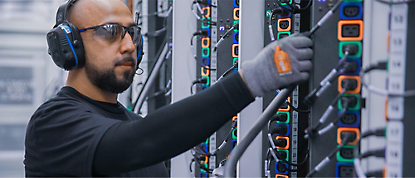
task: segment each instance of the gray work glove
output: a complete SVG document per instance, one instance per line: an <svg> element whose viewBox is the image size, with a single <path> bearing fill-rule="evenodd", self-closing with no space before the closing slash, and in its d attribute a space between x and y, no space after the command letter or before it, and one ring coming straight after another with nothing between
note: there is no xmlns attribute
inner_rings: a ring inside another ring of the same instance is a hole
<svg viewBox="0 0 415 178"><path fill-rule="evenodd" d="M300 34L296 34L284 38L278 41L274 41L267 45L253 60L242 62L242 73L248 86L248 87L255 96L263 96L265 92L279 89L287 87L293 84L297 84L306 80L310 77L308 72L312 66L311 60L313 53L311 47L313 43L311 39Z"/></svg>

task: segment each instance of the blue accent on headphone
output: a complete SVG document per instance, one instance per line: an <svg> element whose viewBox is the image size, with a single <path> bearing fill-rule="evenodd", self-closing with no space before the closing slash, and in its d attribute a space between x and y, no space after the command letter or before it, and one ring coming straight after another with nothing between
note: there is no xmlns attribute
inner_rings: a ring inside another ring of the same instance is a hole
<svg viewBox="0 0 415 178"><path fill-rule="evenodd" d="M78 66L78 58L74 50L73 45L72 45L68 36L67 31L69 31L69 34L71 32L70 27L67 25L61 25L58 27L62 29L62 30L65 34L68 41L69 46L70 45L72 52L74 55L76 64L75 68L79 67Z"/></svg>

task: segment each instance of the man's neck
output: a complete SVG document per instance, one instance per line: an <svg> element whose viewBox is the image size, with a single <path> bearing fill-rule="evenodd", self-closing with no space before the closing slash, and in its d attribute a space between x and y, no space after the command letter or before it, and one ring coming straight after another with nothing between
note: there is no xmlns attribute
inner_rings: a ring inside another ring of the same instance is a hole
<svg viewBox="0 0 415 178"><path fill-rule="evenodd" d="M75 73L71 71L72 73L69 74L65 86L69 86L73 88L79 92L80 93L94 100L111 103L117 103L117 100L118 94L108 92L104 91L93 84L90 81L86 76L86 75L79 74L83 72L79 71Z"/></svg>

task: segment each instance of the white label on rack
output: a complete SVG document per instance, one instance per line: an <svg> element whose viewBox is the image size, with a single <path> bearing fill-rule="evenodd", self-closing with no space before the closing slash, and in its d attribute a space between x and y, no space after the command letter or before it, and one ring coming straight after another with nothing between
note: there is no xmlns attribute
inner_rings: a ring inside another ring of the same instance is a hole
<svg viewBox="0 0 415 178"><path fill-rule="evenodd" d="M387 134L388 132L387 138L386 159L387 164L390 165L401 165L403 161L403 131L404 133L403 123L398 121L389 121L387 125Z"/></svg>
<svg viewBox="0 0 415 178"><path fill-rule="evenodd" d="M403 53L391 53L390 59L388 63L388 68L389 74L396 75L405 75L405 64L406 66L405 58L405 54Z"/></svg>
<svg viewBox="0 0 415 178"><path fill-rule="evenodd" d="M388 86L389 93L394 94L402 94L404 93L405 85L405 79L404 75L389 75L389 79Z"/></svg>
<svg viewBox="0 0 415 178"><path fill-rule="evenodd" d="M407 21L408 4L397 4L392 6L391 26L391 30L402 30L406 31Z"/></svg>
<svg viewBox="0 0 415 178"><path fill-rule="evenodd" d="M391 53L401 52L404 53L406 49L405 47L406 45L406 30L392 30L391 33L390 44L391 42Z"/></svg>
<svg viewBox="0 0 415 178"><path fill-rule="evenodd" d="M386 173L385 177L392 178L398 178L402 177L402 167L399 165L388 165L387 164Z"/></svg>
<svg viewBox="0 0 415 178"><path fill-rule="evenodd" d="M387 118L390 120L402 120L402 119L404 115L404 99L401 97L391 97L388 99L387 112Z"/></svg>

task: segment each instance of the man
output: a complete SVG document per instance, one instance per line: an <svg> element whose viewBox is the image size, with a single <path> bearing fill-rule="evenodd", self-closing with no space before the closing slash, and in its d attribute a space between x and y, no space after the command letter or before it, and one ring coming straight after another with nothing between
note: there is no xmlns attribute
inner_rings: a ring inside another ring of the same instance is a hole
<svg viewBox="0 0 415 178"><path fill-rule="evenodd" d="M70 70L65 86L55 97L41 105L33 115L28 125L25 145L26 145L25 163L26 176L77 176L88 177L92 176L137 177L164 177L168 175L162 161L173 157L200 143L222 126L233 116L253 101L255 96L262 96L264 92L279 89L307 79L311 64L309 60L312 55L311 40L298 34L270 44L253 60L243 64L243 70L228 76L208 89L178 102L162 108L142 118L124 108L117 100L117 95L129 87L134 76L137 64L137 35L131 30L136 28L130 10L119 0L78 0L68 10L68 20L79 29L85 51L85 65ZM74 42L75 47L80 46L79 42Z"/></svg>

